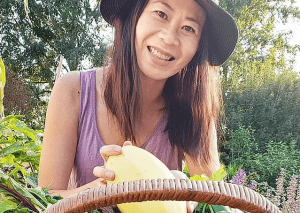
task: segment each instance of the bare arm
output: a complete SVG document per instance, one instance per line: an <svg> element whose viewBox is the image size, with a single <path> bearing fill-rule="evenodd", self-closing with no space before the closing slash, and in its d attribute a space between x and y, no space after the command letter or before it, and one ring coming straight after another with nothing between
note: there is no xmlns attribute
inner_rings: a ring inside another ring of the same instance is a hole
<svg viewBox="0 0 300 213"><path fill-rule="evenodd" d="M217 138L217 133L215 128L214 126L216 125L212 124L213 128L211 131L212 137L211 135L210 148L211 160L208 166L209 170L204 169L200 164L195 164L192 159L189 155L185 154L185 157L190 174L192 176L196 174L200 175L201 174L206 174L209 178L215 172L220 169L220 163L218 151Z"/></svg>
<svg viewBox="0 0 300 213"><path fill-rule="evenodd" d="M102 185L106 185L106 181L103 181L103 179L99 178L94 181L80 187L70 190L49 190L49 193L55 195L59 195L65 198L73 194L76 194L87 189L98 187Z"/></svg>
<svg viewBox="0 0 300 213"><path fill-rule="evenodd" d="M105 168L97 167L98 169L94 176L99 178L92 182L75 189L67 190L69 179L74 162L77 144L77 136L80 105L80 72L70 72L57 80L52 92L47 111L44 135L43 148L41 156L40 165L39 178L38 182L39 186L45 187L50 186L49 193L66 197L72 194L75 194L89 188L94 188L106 184L107 178L103 178L106 172ZM105 153L109 155L114 155L121 154L121 151L119 152ZM108 146L109 147L117 146L118 145Z"/></svg>
<svg viewBox="0 0 300 213"><path fill-rule="evenodd" d="M66 190L67 188L71 170L73 166L77 143L77 135L79 112L79 99L80 83L79 72L70 72L57 80L52 92L47 111L44 134L43 147L41 155L39 177L38 184L43 187L46 187L50 185L50 190Z"/></svg>

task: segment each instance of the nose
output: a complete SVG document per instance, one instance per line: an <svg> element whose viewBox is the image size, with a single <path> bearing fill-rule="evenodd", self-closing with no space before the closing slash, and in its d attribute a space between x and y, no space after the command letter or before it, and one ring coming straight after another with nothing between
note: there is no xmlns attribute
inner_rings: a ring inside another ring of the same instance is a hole
<svg viewBox="0 0 300 213"><path fill-rule="evenodd" d="M176 29L172 28L174 27L170 27L165 29L164 29L159 32L158 37L164 41L167 45L172 45L179 46L179 40L178 35Z"/></svg>

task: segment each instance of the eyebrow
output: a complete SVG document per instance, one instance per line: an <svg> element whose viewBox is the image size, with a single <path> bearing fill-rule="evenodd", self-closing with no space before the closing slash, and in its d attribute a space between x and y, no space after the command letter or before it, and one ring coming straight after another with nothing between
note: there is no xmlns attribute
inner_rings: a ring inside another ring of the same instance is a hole
<svg viewBox="0 0 300 213"><path fill-rule="evenodd" d="M153 3L161 3L162 4L169 9L169 10L174 11L174 10L170 5L165 2L163 1L165 0L158 0ZM197 24L197 25L201 26L201 25L198 19L193 18L191 17L187 17L186 19Z"/></svg>

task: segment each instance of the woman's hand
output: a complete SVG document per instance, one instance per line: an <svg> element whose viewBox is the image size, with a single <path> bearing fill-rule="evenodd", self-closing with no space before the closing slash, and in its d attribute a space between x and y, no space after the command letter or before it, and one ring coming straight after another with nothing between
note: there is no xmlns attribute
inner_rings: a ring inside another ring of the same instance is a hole
<svg viewBox="0 0 300 213"><path fill-rule="evenodd" d="M100 181L100 184L103 185L107 184L107 180L110 181L114 180L115 178L115 173L112 171L105 168L105 165L103 166L98 166L94 168L93 173L95 177L98 177L97 181ZM104 164L107 164L106 163L110 155L111 156L116 156L122 154L122 147L118 145L106 145L102 147L101 146L100 153L101 155L104 160ZM123 144L123 146L131 145L133 144L129 141L125 141Z"/></svg>
<svg viewBox="0 0 300 213"><path fill-rule="evenodd" d="M93 184L106 185L108 180L111 181L115 179L115 174L113 171L106 169L104 164L104 166L98 166L94 168L93 173L98 179L94 181L95 183ZM122 154L122 147L118 145L107 145L102 147L101 146L100 153L101 155L104 160L105 164L110 156L114 156ZM198 204L198 202L192 201L187 201L187 213L192 213ZM175 178L180 179L188 179L188 177L182 172L175 170L171 170ZM123 146L131 145L133 144L129 141L124 141Z"/></svg>
<svg viewBox="0 0 300 213"><path fill-rule="evenodd" d="M194 201L187 201L187 213L192 213L197 206L198 204L198 202ZM183 172L176 170L171 170L172 173L176 179L188 179L188 177Z"/></svg>

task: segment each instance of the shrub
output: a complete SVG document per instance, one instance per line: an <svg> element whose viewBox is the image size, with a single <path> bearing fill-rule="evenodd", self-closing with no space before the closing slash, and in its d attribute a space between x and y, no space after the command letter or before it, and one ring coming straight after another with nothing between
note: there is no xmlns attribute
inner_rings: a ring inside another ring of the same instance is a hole
<svg viewBox="0 0 300 213"><path fill-rule="evenodd" d="M247 128L251 128L256 131L253 132L253 136L258 145L260 151L265 152L267 148L267 143L271 141L288 141L296 140L297 148L300 149L300 128L299 124L300 116L299 112L300 104L300 79L295 79L290 81L280 81L267 84L262 87L255 90L244 91L243 93L232 92L224 94L224 101L226 116L227 134L231 135L231 132L238 130L240 126L244 126Z"/></svg>
<svg viewBox="0 0 300 213"><path fill-rule="evenodd" d="M257 147L258 147L257 143L253 137L253 130L250 128L240 127L239 129L233 132L228 143L224 145L223 150L225 154L221 155L221 159L226 166L233 165L241 165L242 167L247 173L256 172L255 180L259 182L266 182L275 189L276 185L276 179L280 172L280 168L286 168L287 177L290 178L294 174L300 169L300 151L296 147L296 141L294 140L289 143L283 142L269 142L267 148L266 152L260 152Z"/></svg>
<svg viewBox="0 0 300 213"><path fill-rule="evenodd" d="M16 211L21 212L31 212L38 211L40 212L46 209L49 204L55 203L62 197L58 196L53 196L47 193L48 189L42 188L37 186L37 178L39 167L40 153L42 146L41 144L42 132L40 131L33 130L27 127L23 121L19 120L23 116L14 116L10 115L0 121L0 191L0 209L2 210L14 212Z"/></svg>
<svg viewBox="0 0 300 213"><path fill-rule="evenodd" d="M38 131L28 128L24 122L19 120L25 116L17 116L11 115L4 118L2 101L4 95L3 93L6 79L5 78L5 67L0 57L0 212L40 212L46 209L47 206L56 202L62 197L58 196L53 196L47 193L48 189L44 189L37 186L37 176L39 168L40 152L42 147L41 143L42 131Z"/></svg>

